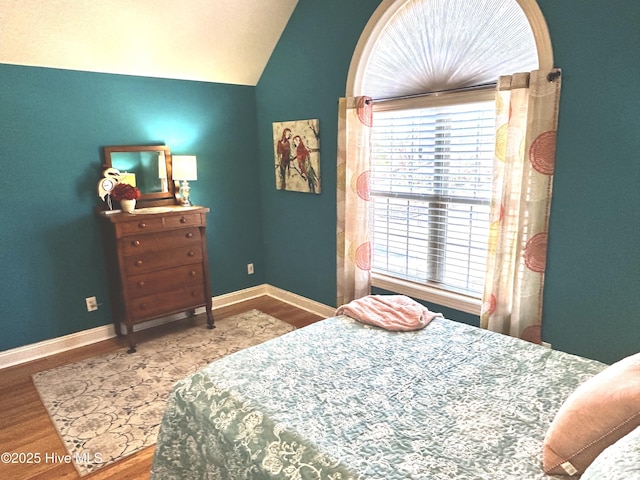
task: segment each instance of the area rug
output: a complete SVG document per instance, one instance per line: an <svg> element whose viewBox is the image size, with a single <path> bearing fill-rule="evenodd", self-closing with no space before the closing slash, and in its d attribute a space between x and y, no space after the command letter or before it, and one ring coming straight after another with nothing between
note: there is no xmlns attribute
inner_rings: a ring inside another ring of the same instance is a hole
<svg viewBox="0 0 640 480"><path fill-rule="evenodd" d="M138 343L136 354L127 354L125 349L32 375L37 390L81 477L155 443L167 398L175 382L224 356L279 336L294 329L291 325L256 310L252 311L215 321L216 329L209 330L200 325L178 333L170 333L156 339Z"/></svg>

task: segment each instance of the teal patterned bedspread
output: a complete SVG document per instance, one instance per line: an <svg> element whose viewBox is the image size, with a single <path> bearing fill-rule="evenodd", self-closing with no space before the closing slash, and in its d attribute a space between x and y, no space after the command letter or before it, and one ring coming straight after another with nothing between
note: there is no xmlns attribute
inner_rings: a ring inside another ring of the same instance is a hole
<svg viewBox="0 0 640 480"><path fill-rule="evenodd" d="M155 480L182 479L212 479L229 480L252 479L402 480L411 479L552 479L541 471L541 450L544 434L561 403L579 384L603 369L607 365L438 317L423 330L412 332L390 332L341 316L327 319L219 360L176 384L168 402L158 437L151 478Z"/></svg>

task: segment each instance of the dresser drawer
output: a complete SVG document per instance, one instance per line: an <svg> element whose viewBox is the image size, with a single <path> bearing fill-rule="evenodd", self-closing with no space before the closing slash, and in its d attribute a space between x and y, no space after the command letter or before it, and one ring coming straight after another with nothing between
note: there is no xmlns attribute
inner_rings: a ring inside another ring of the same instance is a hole
<svg viewBox="0 0 640 480"><path fill-rule="evenodd" d="M201 242L201 235L198 227L191 227L182 229L172 230L157 233L129 235L118 240L118 248L122 255L137 255L152 251L168 249Z"/></svg>
<svg viewBox="0 0 640 480"><path fill-rule="evenodd" d="M204 225L203 216L197 213L184 213L186 214L157 216L158 215L142 215L132 220L123 221L116 224L116 234L117 238L134 233L148 233L160 231L167 229L202 226Z"/></svg>
<svg viewBox="0 0 640 480"><path fill-rule="evenodd" d="M137 255L132 255L123 257L125 273L127 278L131 276L140 274L184 265L201 263L203 258L201 244L188 245L184 247L144 253Z"/></svg>
<svg viewBox="0 0 640 480"><path fill-rule="evenodd" d="M185 215L171 216L165 218L165 228L173 228L189 226L198 226L202 225L202 216L199 214L183 214Z"/></svg>
<svg viewBox="0 0 640 480"><path fill-rule="evenodd" d="M116 235L118 237L134 233L145 233L149 232L160 231L164 229L164 222L162 217L141 217L132 221L121 222L115 225Z"/></svg>
<svg viewBox="0 0 640 480"><path fill-rule="evenodd" d="M124 288L126 298L130 299L153 294L174 290L181 287L199 285L204 285L204 281L203 268L201 264L190 265L128 277L125 281Z"/></svg>
<svg viewBox="0 0 640 480"><path fill-rule="evenodd" d="M158 316L166 315L183 311L200 306L205 304L207 300L205 296L203 285L195 285L191 287L184 287L174 290L153 295L149 295L131 300L128 304L130 309L129 312L134 323Z"/></svg>

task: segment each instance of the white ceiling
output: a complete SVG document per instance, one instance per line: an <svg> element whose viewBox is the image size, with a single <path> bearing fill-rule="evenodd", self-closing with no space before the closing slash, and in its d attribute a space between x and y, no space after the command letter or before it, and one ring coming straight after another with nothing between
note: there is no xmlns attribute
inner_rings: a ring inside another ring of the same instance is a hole
<svg viewBox="0 0 640 480"><path fill-rule="evenodd" d="M296 5L298 0L0 0L0 63L111 73L248 85L256 85Z"/></svg>

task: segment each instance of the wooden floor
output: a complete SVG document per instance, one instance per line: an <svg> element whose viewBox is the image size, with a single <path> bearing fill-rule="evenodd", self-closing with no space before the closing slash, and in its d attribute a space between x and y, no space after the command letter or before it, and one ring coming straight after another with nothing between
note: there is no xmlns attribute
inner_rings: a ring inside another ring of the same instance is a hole
<svg viewBox="0 0 640 480"><path fill-rule="evenodd" d="M105 341L0 370L0 455L7 451L18 461L37 459L36 453L40 456L40 463L7 463L4 454L0 463L0 479L92 479L149 479L154 447L149 447L133 455L84 477L80 477L72 464L53 460L53 456L64 457L67 452L36 391L31 378L31 374L106 353L126 348L125 338L114 338ZM322 317L266 296L214 310L215 319L220 319L255 308L300 328L322 319ZM176 329L185 328L184 322L179 321L138 332L135 337L139 343Z"/></svg>

